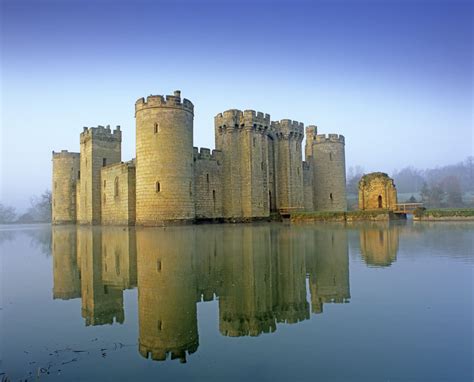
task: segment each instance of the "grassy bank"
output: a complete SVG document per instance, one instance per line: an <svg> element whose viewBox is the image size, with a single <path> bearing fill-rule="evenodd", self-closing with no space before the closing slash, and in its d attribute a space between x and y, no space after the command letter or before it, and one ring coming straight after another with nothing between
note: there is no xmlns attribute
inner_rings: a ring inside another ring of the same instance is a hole
<svg viewBox="0 0 474 382"><path fill-rule="evenodd" d="M466 209L419 209L415 211L414 216L414 220L432 220L430 221L439 220L474 220L474 209L464 208Z"/></svg>
<svg viewBox="0 0 474 382"><path fill-rule="evenodd" d="M386 221L399 219L399 217L387 210L368 210L363 211L357 210L359 211L337 212L320 212L316 211L312 212L297 212L291 214L291 222L342 222L349 221L347 222L356 221Z"/></svg>

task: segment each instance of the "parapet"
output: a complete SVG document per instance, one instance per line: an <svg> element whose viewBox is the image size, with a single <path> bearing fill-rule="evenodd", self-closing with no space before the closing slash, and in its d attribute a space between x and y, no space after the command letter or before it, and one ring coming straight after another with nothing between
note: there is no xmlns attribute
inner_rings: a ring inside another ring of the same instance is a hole
<svg viewBox="0 0 474 382"><path fill-rule="evenodd" d="M272 121L271 125L273 133L280 138L292 138L303 139L304 135L304 124L300 122L287 119L283 119L279 121Z"/></svg>
<svg viewBox="0 0 474 382"><path fill-rule="evenodd" d="M122 142L122 134L119 124L112 132L110 125L104 126L99 125L96 127L83 127L83 131L80 135L80 142L82 143L90 139L95 139L107 141L111 141Z"/></svg>
<svg viewBox="0 0 474 382"><path fill-rule="evenodd" d="M52 151L52 155L54 159L59 158L78 158L80 157L80 153L72 152L67 151L69 150L62 150L59 152Z"/></svg>
<svg viewBox="0 0 474 382"><path fill-rule="evenodd" d="M270 119L270 115L262 112L257 112L253 110L247 110L243 111L236 109L231 109L218 114L215 117L215 124L216 128L220 129L235 128L243 128L256 130L261 131L265 131L270 127L271 123Z"/></svg>
<svg viewBox="0 0 474 382"><path fill-rule="evenodd" d="M317 134L315 138L314 144L327 143L340 143L344 144L345 143L345 139L343 135L333 134L327 134L329 135L323 134Z"/></svg>
<svg viewBox="0 0 474 382"><path fill-rule="evenodd" d="M146 102L144 97L137 100L135 104L135 113L141 110L152 108L168 108L181 109L193 113L194 111L194 106L192 102L186 98L181 101L181 93L179 90L175 90L173 95L151 95L146 98Z"/></svg>
<svg viewBox="0 0 474 382"><path fill-rule="evenodd" d="M216 161L221 159L221 151L219 150L212 150L212 151L208 148L202 148L198 149L197 147L193 147L193 155L195 160L214 160Z"/></svg>

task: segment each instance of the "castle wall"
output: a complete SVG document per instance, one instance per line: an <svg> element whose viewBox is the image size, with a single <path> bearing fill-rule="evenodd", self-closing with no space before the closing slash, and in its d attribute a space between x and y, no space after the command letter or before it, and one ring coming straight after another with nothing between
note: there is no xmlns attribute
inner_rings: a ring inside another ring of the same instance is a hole
<svg viewBox="0 0 474 382"><path fill-rule="evenodd" d="M315 139L316 141L317 130L317 126L313 125L307 125L305 131L306 131L305 150L305 161L309 162L311 157L313 156L313 146Z"/></svg>
<svg viewBox="0 0 474 382"><path fill-rule="evenodd" d="M53 151L52 158L52 166L53 170L52 179L52 224L76 223L76 183L79 176L80 162L80 154L68 152L67 149L57 153Z"/></svg>
<svg viewBox="0 0 474 382"><path fill-rule="evenodd" d="M187 99L181 100L180 92L176 91L173 96L148 96L146 101L142 98L135 103L136 131L136 224L141 225L159 225L165 222L180 221L192 221L195 217L194 169L193 156L193 104Z"/></svg>
<svg viewBox="0 0 474 382"><path fill-rule="evenodd" d="M313 169L310 162L303 162L303 192L304 206L304 210L309 212L314 210L313 195L314 197L313 182Z"/></svg>
<svg viewBox="0 0 474 382"><path fill-rule="evenodd" d="M81 175L80 190L80 205L79 210L80 214L77 219L80 224L101 224L101 169L107 165L117 163L121 161L121 143L122 137L119 125L113 132L109 127L98 126L97 128L87 128L86 126L80 136L80 146L81 150L80 171Z"/></svg>
<svg viewBox="0 0 474 382"><path fill-rule="evenodd" d="M216 148L222 152L223 172L222 186L225 197L223 201L223 213L225 219L247 219L269 217L268 162L268 141L265 134L270 125L270 116L253 110L229 110L219 114L215 118Z"/></svg>
<svg viewBox="0 0 474 382"><path fill-rule="evenodd" d="M317 135L313 145L313 165L314 173L313 177L314 189L314 201L315 209L319 211L343 211L347 210L346 190L345 161L344 136L335 134L329 134L328 136L324 135Z"/></svg>
<svg viewBox="0 0 474 382"><path fill-rule="evenodd" d="M102 220L102 224L119 225L135 225L135 195L136 191L135 184L135 164L132 160L131 162L112 164L101 169L102 191L102 211L101 216Z"/></svg>
<svg viewBox="0 0 474 382"><path fill-rule="evenodd" d="M199 153L197 148L194 148L194 174L196 213L196 219L214 219L223 217L222 206L223 196L221 180L222 174L222 167L219 160L221 153L215 150L211 154L210 149L202 148Z"/></svg>

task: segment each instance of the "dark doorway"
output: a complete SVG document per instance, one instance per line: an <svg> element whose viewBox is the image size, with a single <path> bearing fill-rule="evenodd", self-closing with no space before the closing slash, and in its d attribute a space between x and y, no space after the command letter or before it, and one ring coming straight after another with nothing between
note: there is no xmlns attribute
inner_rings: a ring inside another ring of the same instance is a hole
<svg viewBox="0 0 474 382"><path fill-rule="evenodd" d="M378 208L382 208L383 207L382 202L382 197L380 194L378 197Z"/></svg>

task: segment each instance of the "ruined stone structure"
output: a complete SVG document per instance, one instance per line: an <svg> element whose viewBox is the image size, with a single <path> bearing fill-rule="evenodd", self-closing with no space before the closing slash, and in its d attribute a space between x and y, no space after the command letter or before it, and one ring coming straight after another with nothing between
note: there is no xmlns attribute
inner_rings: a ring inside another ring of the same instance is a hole
<svg viewBox="0 0 474 382"><path fill-rule="evenodd" d="M202 220L243 221L269 218L271 213L283 210L308 211L346 211L344 136L334 134L318 135L316 126L307 126L306 131L305 161L303 161L302 143L305 131L303 123L287 119L272 121L270 115L250 110L244 111L233 109L217 114L214 120L216 150L193 148L193 129L194 105L188 99L181 99L180 91L175 91L173 95L163 96L155 95L139 99L135 105L136 129L136 159L125 163L121 162L121 133L119 125L113 132L109 127L85 128L80 137L80 154L67 152L53 153L53 224L65 223L156 226L172 223L183 223Z"/></svg>
<svg viewBox="0 0 474 382"><path fill-rule="evenodd" d="M397 191L393 180L386 173L378 172L374 172L363 176L359 182L359 210L367 210L384 209L392 211L396 209L397 199Z"/></svg>

